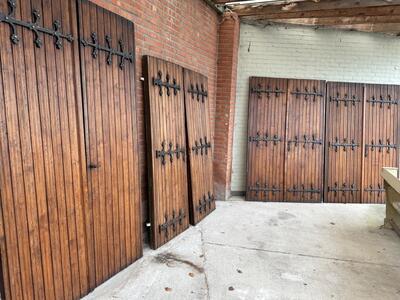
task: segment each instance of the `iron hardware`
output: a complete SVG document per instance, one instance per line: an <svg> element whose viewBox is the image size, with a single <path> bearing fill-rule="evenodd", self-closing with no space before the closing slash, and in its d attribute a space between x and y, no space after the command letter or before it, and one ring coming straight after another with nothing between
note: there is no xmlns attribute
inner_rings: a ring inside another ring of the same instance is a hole
<svg viewBox="0 0 400 300"><path fill-rule="evenodd" d="M304 100L307 101L308 101L310 96L314 99L311 101L315 102L316 101L316 97L322 97L325 95L321 92L318 92L316 88L317 87L313 87L312 91L310 91L309 92L308 87L306 87L304 92L300 91L299 88L296 88L296 90L291 92L291 94L296 96L296 98L299 98L300 96L304 96Z"/></svg>
<svg viewBox="0 0 400 300"><path fill-rule="evenodd" d="M289 140L287 141L288 145L288 150L289 152L291 148L291 144L294 144L294 147L296 147L300 144L303 144L303 148L307 147L306 146L306 144L311 144L311 148L314 149L315 149L315 145L321 145L323 144L322 140L316 138L314 133L311 137L306 136L308 135L303 135L302 138L304 139L298 139L300 138L296 135L293 140Z"/></svg>
<svg viewBox="0 0 400 300"><path fill-rule="evenodd" d="M364 189L365 192L369 192L372 196L372 193L377 193L379 197L382 192L382 195L385 191L385 190L381 185L379 182L377 185L377 187L373 187L373 185L369 185L369 187Z"/></svg>
<svg viewBox="0 0 400 300"><path fill-rule="evenodd" d="M277 87L274 89L269 86L267 86L267 89L263 89L261 85L262 84L258 84L257 87L252 87L250 92L253 93L257 94L257 98L261 98L261 94L264 93L267 95L267 98L270 98L270 94L275 94L275 97L279 97L280 94L285 94L286 92L282 90Z"/></svg>
<svg viewBox="0 0 400 300"><path fill-rule="evenodd" d="M336 106L338 107L340 102L344 102L344 106L347 107L348 105L348 103L351 103L354 107L357 102L361 102L361 100L356 97L356 95L349 97L348 94L344 94L344 96L345 97L341 98L339 92L337 92L336 97L330 96L329 98L329 102L336 102Z"/></svg>
<svg viewBox="0 0 400 300"><path fill-rule="evenodd" d="M174 232L176 231L177 224L182 225L182 222L186 215L183 209L180 209L178 214L177 215L175 210L173 210L171 218L169 218L167 212L164 217L165 221L164 223L159 225L159 231L160 233L164 232L167 239L168 237L168 230L171 226L172 227Z"/></svg>
<svg viewBox="0 0 400 300"><path fill-rule="evenodd" d="M196 212L197 210L201 215L204 211L205 214L208 206L209 211L211 209L213 201L214 203L215 201L215 199L213 195L209 192L208 192L207 196L205 195L199 200L199 204L196 208Z"/></svg>
<svg viewBox="0 0 400 300"><path fill-rule="evenodd" d="M372 152L376 148L378 148L378 152L382 152L382 150L386 148L386 152L389 153L390 153L390 149L397 149L398 147L398 145L392 144L390 143L390 139L388 139L386 140L386 144L383 143L382 139L380 139L379 138L378 143L374 143L373 139L371 142L371 144L366 144L365 147L365 157L367 157L369 152L369 148Z"/></svg>
<svg viewBox="0 0 400 300"><path fill-rule="evenodd" d="M335 152L339 152L337 151L342 147L343 147L343 151L347 152L346 151L347 148L351 148L352 151L354 151L356 147L359 147L359 145L357 142L356 144L353 138L349 143L348 141L345 137L341 143L337 137L335 137L335 141L333 142L329 142L329 145L327 146L334 148Z"/></svg>
<svg viewBox="0 0 400 300"><path fill-rule="evenodd" d="M174 95L177 95L177 92L181 90L180 85L178 85L175 78L172 79L172 83L170 83L170 76L167 72L166 76L166 80L167 81L163 82L162 77L162 72L160 71L158 71L157 75L158 77L157 78L153 78L153 85L159 87L159 95L161 96L163 95L163 91L162 88L165 87L167 91L167 96L170 96L170 89L173 89L174 91Z"/></svg>
<svg viewBox="0 0 400 300"><path fill-rule="evenodd" d="M175 155L177 159L181 159L180 158L182 154L182 158L184 162L185 160L185 156L186 152L184 148L180 147L177 143L175 149L173 149L173 144L171 141L168 145L168 149L166 149L166 143L164 140L161 144L161 150L156 150L156 159L160 158L161 160L162 165L166 165L166 157L169 156L170 161L172 164L174 155Z"/></svg>
<svg viewBox="0 0 400 300"><path fill-rule="evenodd" d="M200 85L200 89L198 84L195 85L195 86L192 84L190 84L190 86L188 90L188 93L190 93L192 97L193 100L195 95L196 95L198 103L200 100L200 96L202 99L202 103L206 102L205 101L205 98L208 97L208 92L204 89L204 85L202 84Z"/></svg>
<svg viewBox="0 0 400 300"><path fill-rule="evenodd" d="M249 142L256 143L257 148L258 147L260 142L265 142L265 144L267 147L269 142L273 142L273 145L277 145L279 141L280 142L281 142L281 138L278 137L278 135L269 136L269 134L267 133L263 136L260 135L260 132L256 132L258 133L254 136L250 136L249 138Z"/></svg>
<svg viewBox="0 0 400 300"><path fill-rule="evenodd" d="M92 58L97 58L99 51L103 51L107 53L107 57L106 60L108 65L111 65L113 56L118 56L120 59L119 65L120 69L123 69L126 60L133 63L134 59L134 55L131 53L124 53L124 45L122 40L118 40L119 50L113 49L112 46L112 38L108 35L105 36L105 40L106 46L99 45L98 37L96 32L91 32L91 41L86 40L81 38L81 44L85 47L93 47L92 54Z"/></svg>
<svg viewBox="0 0 400 300"><path fill-rule="evenodd" d="M329 187L328 185L328 192L333 192L335 197L336 197L338 192L342 192L342 195L344 195L349 192L350 192L352 196L355 193L353 192L357 192L360 190L353 184L352 184L349 186L345 183L344 182L340 188L337 182L335 182L333 187Z"/></svg>
<svg viewBox="0 0 400 300"><path fill-rule="evenodd" d="M315 189L313 186L313 184L311 184L310 188L306 188L304 184L303 184L299 187L296 186L298 185L294 185L293 188L291 188L287 189L287 192L295 194L299 193L304 194L308 194L306 193L313 194L319 194L322 192L318 189Z"/></svg>
<svg viewBox="0 0 400 300"><path fill-rule="evenodd" d="M375 99L377 98L374 96L371 97L373 98L365 100L367 101L367 102L372 104L373 107L375 104L379 104L380 106L381 109L385 103L386 104L387 104L389 110L391 107L391 105L397 105L399 101L399 100L390 98L392 97L390 96L392 95L388 95L386 99L381 95L380 95L379 99Z"/></svg>
<svg viewBox="0 0 400 300"><path fill-rule="evenodd" d="M274 195L277 193L283 191L275 186L276 185L268 186L268 184L266 182L263 188L257 180L255 186L249 186L248 189L249 192L254 192L257 198L259 193L264 193L264 197L267 197L268 193L272 191L272 195Z"/></svg>
<svg viewBox="0 0 400 300"><path fill-rule="evenodd" d="M6 14L0 12L0 23L3 22L9 25L11 29L11 33L10 38L13 44L19 44L20 38L17 32L16 26L20 26L27 29L32 31L35 35L34 42L37 48L41 48L43 41L40 36L40 33L49 35L53 37L55 41L55 45L57 49L61 49L63 45L63 39L71 43L74 39L71 34L64 34L60 31L61 29L61 23L58 19L53 22L53 28L51 29L40 26L39 23L41 19L41 13L37 10L32 10L32 22L27 21L19 20L14 17L17 5L15 0L7 0L8 8L8 13Z"/></svg>
<svg viewBox="0 0 400 300"><path fill-rule="evenodd" d="M202 156L203 154L208 155L208 151L209 147L211 150L211 144L212 143L208 142L207 137L204 137L204 141L203 142L203 138L200 138L198 143L197 139L194 143L196 144L192 147L192 151L197 155L199 154L199 149Z"/></svg>
<svg viewBox="0 0 400 300"><path fill-rule="evenodd" d="M97 169L99 166L100 165L94 164L89 164L88 168L91 169Z"/></svg>

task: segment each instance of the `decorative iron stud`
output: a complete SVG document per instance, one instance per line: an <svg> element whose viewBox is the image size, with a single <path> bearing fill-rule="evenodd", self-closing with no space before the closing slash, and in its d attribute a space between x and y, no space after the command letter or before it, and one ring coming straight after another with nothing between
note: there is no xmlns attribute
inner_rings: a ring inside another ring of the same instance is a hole
<svg viewBox="0 0 400 300"><path fill-rule="evenodd" d="M288 145L287 150L289 151L291 150L291 146L293 143L294 147L296 147L300 144L303 144L303 148L307 148L306 147L307 144L311 144L311 148L314 149L315 147L315 145L322 145L323 143L324 142L320 139L317 139L313 133L311 137L306 136L308 135L303 135L301 140L297 135L293 138L295 139L289 140L287 141Z"/></svg>
<svg viewBox="0 0 400 300"><path fill-rule="evenodd" d="M299 98L300 96L304 96L304 100L307 101L308 101L310 96L312 97L312 101L314 102L316 101L316 97L322 97L325 95L321 92L318 92L316 88L317 87L313 87L312 91L309 91L307 86L304 91L300 91L299 87L298 89L297 87L296 90L291 92L291 94L296 96L296 98Z"/></svg>
<svg viewBox="0 0 400 300"><path fill-rule="evenodd" d="M15 18L15 12L17 5L15 0L7 0L8 8L8 13L6 14L0 12L0 23L5 23L9 25L11 30L10 38L13 44L18 44L20 40L17 30L16 26L20 26L27 29L32 31L35 37L34 42L37 48L41 48L43 41L40 36L40 33L49 35L53 37L55 45L57 49L61 49L63 45L63 39L71 43L74 39L71 34L63 34L61 31L61 23L58 19L53 22L53 28L51 29L40 26L39 23L41 19L41 15L39 11L35 9L32 12L32 22L27 21L19 20Z"/></svg>
<svg viewBox="0 0 400 300"><path fill-rule="evenodd" d="M379 183L378 183L375 188L373 185L368 185L370 186L364 189L365 192L369 192L372 196L372 193L377 193L378 197L385 192L385 190L381 184Z"/></svg>
<svg viewBox="0 0 400 300"><path fill-rule="evenodd" d="M366 100L367 102L372 104L373 107L375 104L379 104L379 105L381 109L384 105L388 105L388 109L392 108L391 107L391 105L398 105L399 100L395 99L392 99L391 95L387 95L387 97L385 100L384 96L380 95L378 100L374 95L371 99L368 99Z"/></svg>
<svg viewBox="0 0 400 300"><path fill-rule="evenodd" d="M166 149L166 143L164 140L161 144L161 150L156 150L156 159L160 158L161 160L162 165L166 165L166 157L170 156L169 157L170 163L171 161L172 164L174 155L175 155L178 160L182 156L183 161L185 161L185 157L186 153L185 149L179 146L181 145L177 144L176 145L175 149L173 149L173 143L171 142L168 143L168 149Z"/></svg>
<svg viewBox="0 0 400 300"><path fill-rule="evenodd" d="M340 102L343 102L345 107L349 106L348 105L348 103L350 103L354 106L357 105L355 104L362 101L354 95L351 96L351 98L348 94L344 94L344 96L345 97L341 98L339 92L337 92L336 96L330 96L329 98L329 102L336 102L336 106L338 107Z"/></svg>
<svg viewBox="0 0 400 300"><path fill-rule="evenodd" d="M356 188L355 184L348 185L345 183L344 182L340 188L337 182L335 182L333 187L329 187L328 185L328 192L333 192L335 197L336 197L338 192L341 192L343 196L344 195L347 193L351 193L352 197L354 194L354 192L358 192L359 190L360 189Z"/></svg>
<svg viewBox="0 0 400 300"><path fill-rule="evenodd" d="M163 83L162 74L163 76L162 71L158 71L157 75L158 77L157 78L153 78L153 85L159 87L159 95L162 96L163 94L163 86L167 91L167 96L170 96L170 89L173 89L174 93L174 95L177 95L177 92L181 90L180 85L178 85L176 80L174 77L172 80L172 84L170 81L170 76L167 72L165 79L167 79Z"/></svg>
<svg viewBox="0 0 400 300"><path fill-rule="evenodd" d="M359 147L359 144L354 141L354 139L352 139L349 143L346 137L345 139L344 137L343 142L340 142L339 138L337 137L335 137L335 141L333 142L329 142L328 146L334 149L336 153L342 147L344 152L346 152L346 149L349 148L353 151L354 151L356 147Z"/></svg>
<svg viewBox="0 0 400 300"><path fill-rule="evenodd" d="M371 142L371 144L366 144L365 147L365 157L367 157L369 152L369 148L372 153L376 147L380 153L382 150L386 149L386 152L389 153L391 149L397 149L398 147L399 146L395 144L391 144L390 139L388 139L386 140L386 144L383 143L382 139L379 139L377 143L375 143L373 139Z"/></svg>
<svg viewBox="0 0 400 300"><path fill-rule="evenodd" d="M183 209L179 209L179 213L178 215L174 209L170 218L167 213L165 213L164 222L164 223L159 225L159 232L162 233L164 232L166 238L168 238L168 230L171 226L172 227L174 232L175 232L177 228L177 224L182 225L183 221L183 220L186 216L186 215Z"/></svg>
<svg viewBox="0 0 400 300"><path fill-rule="evenodd" d="M252 87L250 91L252 93L258 94L256 95L258 96L256 97L261 98L261 94L264 93L266 94L268 99L270 98L270 94L275 94L275 97L279 97L280 94L285 94L286 92L282 90L277 87L274 89L272 88L268 85L266 89L263 89L261 85L262 84L258 84L257 87Z"/></svg>
<svg viewBox="0 0 400 300"><path fill-rule="evenodd" d="M113 56L118 56L120 59L119 66L122 70L127 59L130 63L134 63L134 55L131 53L124 53L124 45L122 40L118 40L119 50L113 49L112 46L112 38L108 35L105 36L105 40L106 46L99 45L98 36L96 32L91 32L91 41L86 40L81 38L81 44L85 47L93 47L92 54L92 58L97 58L99 51L107 52L106 53L107 56L106 61L108 65L111 65Z"/></svg>
<svg viewBox="0 0 400 300"><path fill-rule="evenodd" d="M203 138L200 138L199 141L199 143L196 139L194 143L195 144L192 148L192 150L197 156L199 153L199 149L202 156L203 154L208 155L208 151L209 147L211 150L211 143L209 142L208 141L207 137L204 137L204 141Z"/></svg>
<svg viewBox="0 0 400 300"><path fill-rule="evenodd" d="M249 140L250 143L255 143L256 145L256 147L258 147L260 142L264 142L266 147L267 145L268 147L268 143L272 141L273 145L277 145L279 141L280 142L281 142L281 138L277 135L269 136L269 134L267 133L261 137L260 132L256 132L258 133L254 136L250 136L248 140Z"/></svg>
<svg viewBox="0 0 400 300"><path fill-rule="evenodd" d="M209 97L208 96L208 92L205 89L203 84L200 85L200 89L198 84L192 85L194 84L190 84L190 86L188 89L188 93L190 93L192 97L192 99L195 99L195 95L196 96L198 103L200 100L200 96L203 104L205 102L205 98Z"/></svg>

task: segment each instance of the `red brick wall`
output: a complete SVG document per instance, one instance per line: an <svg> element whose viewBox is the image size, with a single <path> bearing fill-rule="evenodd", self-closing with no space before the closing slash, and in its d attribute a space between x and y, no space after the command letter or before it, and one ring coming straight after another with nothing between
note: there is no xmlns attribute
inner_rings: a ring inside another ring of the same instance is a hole
<svg viewBox="0 0 400 300"><path fill-rule="evenodd" d="M215 99L217 64L218 33L219 17L215 11L202 0L92 0L90 1L124 17L134 22L135 26L136 52L136 95L138 111L139 143L142 175L143 213L145 222L147 215L146 156L144 124L143 97L142 83L139 79L142 75L142 55L151 55L165 59L206 75L209 80L210 107L212 120L214 123L215 109Z"/></svg>
<svg viewBox="0 0 400 300"><path fill-rule="evenodd" d="M215 193L218 200L226 200L230 195L230 190L232 163L232 152L234 121L236 93L237 70L239 41L240 23L238 17L235 13L224 13L219 30L218 67L216 102L215 141L214 166Z"/></svg>

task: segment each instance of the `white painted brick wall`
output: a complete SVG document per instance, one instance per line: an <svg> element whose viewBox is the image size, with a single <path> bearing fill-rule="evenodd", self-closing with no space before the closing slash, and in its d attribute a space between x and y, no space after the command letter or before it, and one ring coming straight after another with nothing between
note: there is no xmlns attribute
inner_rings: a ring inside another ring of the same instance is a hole
<svg viewBox="0 0 400 300"><path fill-rule="evenodd" d="M400 38L376 34L321 29L317 30L311 28L292 26L270 26L264 27L245 24L241 25L236 105L233 154L232 191L245 191L247 131L248 81L251 76L315 79L334 81L400 84Z"/></svg>

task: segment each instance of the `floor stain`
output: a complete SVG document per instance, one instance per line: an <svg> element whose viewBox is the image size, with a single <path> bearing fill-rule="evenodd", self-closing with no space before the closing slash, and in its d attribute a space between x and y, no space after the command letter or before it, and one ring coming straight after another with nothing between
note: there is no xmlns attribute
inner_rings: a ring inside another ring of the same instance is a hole
<svg viewBox="0 0 400 300"><path fill-rule="evenodd" d="M278 214L278 218L281 220L286 220L294 218L296 218L296 216L290 213L285 212L281 211Z"/></svg>
<svg viewBox="0 0 400 300"><path fill-rule="evenodd" d="M183 258L182 258L175 254L168 252L164 252L166 253L161 253L157 255L154 257L154 261L161 264L165 264L172 267L173 263L179 263L184 264L192 268L198 272L199 273L204 273L204 268L199 266L192 262Z"/></svg>

